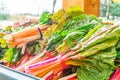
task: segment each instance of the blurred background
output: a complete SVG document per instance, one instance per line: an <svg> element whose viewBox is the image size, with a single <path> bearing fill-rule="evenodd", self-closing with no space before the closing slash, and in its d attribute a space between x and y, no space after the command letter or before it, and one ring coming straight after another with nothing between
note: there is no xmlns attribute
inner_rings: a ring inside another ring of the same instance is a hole
<svg viewBox="0 0 120 80"><path fill-rule="evenodd" d="M26 16L40 17L40 16L43 11L47 11L52 12L53 5L53 1L55 0L0 0L0 27L1 25L3 26L10 25L14 23L16 21L24 21ZM110 3L110 13L109 11L110 16L109 17L111 21L116 21L120 20L120 0L111 0ZM108 19L106 18L108 9L109 0L101 0L100 14L100 18L103 20L104 20ZM58 10L62 8L62 0L56 0L55 13Z"/></svg>
<svg viewBox="0 0 120 80"><path fill-rule="evenodd" d="M53 0L0 0L0 25L6 26L12 24L16 21L20 21L20 20L22 21L23 19L23 22L26 16L30 17L28 16L33 16L35 17L40 16L43 11L47 11L52 12L53 4ZM62 8L62 0L57 0L56 2L55 11L56 11Z"/></svg>

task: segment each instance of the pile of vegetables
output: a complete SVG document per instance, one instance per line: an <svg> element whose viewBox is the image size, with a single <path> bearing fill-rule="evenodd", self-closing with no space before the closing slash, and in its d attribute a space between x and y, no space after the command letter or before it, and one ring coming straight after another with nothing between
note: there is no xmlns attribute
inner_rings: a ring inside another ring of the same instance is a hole
<svg viewBox="0 0 120 80"><path fill-rule="evenodd" d="M49 12L44 12L41 17L40 20L40 27L39 25L11 33L6 40L7 44L8 45L7 50L3 49L1 50L5 50L3 55L2 53L1 61L6 61L8 66L22 72L25 72L26 74L30 74L46 80L119 80L120 76L120 66L119 68L120 60L120 24L109 26L104 25L99 19L92 15L87 15L83 13L81 9L77 6L73 7L72 7L65 11L64 10L60 10L54 14L50 14Z"/></svg>

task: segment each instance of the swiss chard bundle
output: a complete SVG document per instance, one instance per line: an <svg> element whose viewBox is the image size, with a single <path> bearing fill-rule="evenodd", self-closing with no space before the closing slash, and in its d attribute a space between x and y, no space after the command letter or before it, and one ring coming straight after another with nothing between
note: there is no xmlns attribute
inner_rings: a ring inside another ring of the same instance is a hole
<svg viewBox="0 0 120 80"><path fill-rule="evenodd" d="M5 51L3 59L7 61L9 66L11 64L13 63L16 63L21 59L23 55L21 53L21 49L14 48L10 48Z"/></svg>
<svg viewBox="0 0 120 80"><path fill-rule="evenodd" d="M71 44L67 41L71 40L69 41L73 40L71 39L72 40L68 39L72 36L72 37L76 35L77 35L79 36L75 39L79 39L78 40L82 38L87 34L89 30L93 29L96 25L100 24L100 21L96 18L93 16L88 16L84 14L80 14L82 15L75 17L70 20L68 20L64 26L63 25L62 29L54 33L53 35L49 40L46 47L46 50L50 51L48 52L55 50L56 47L58 47L58 45L62 46L59 44L64 43L61 45L66 44L66 42L63 42L63 38L68 43ZM77 33L78 31L79 33L80 34ZM75 42L75 40L72 41Z"/></svg>
<svg viewBox="0 0 120 80"><path fill-rule="evenodd" d="M78 80L108 80L113 71L117 68L114 62L115 58L120 59L120 33L120 29L117 24L117 26L107 27L102 24L100 20L93 16L89 16L85 14L83 14L80 8L76 7L73 7L67 10L68 11L61 10L54 14L50 16L52 22L52 26L46 30L43 34L44 41L47 41L45 47L45 49L39 54L34 57L34 58L20 66L15 69L17 70L24 71L29 74L48 80L53 80L51 79L57 80L61 78L60 80L65 80L74 79L78 78ZM13 49L9 49L6 53L4 59L8 61L9 61L9 65L10 63L18 61L19 57L17 60L16 56L19 56L19 49L16 53L13 53ZM38 42L33 42L32 48L28 47L28 52L34 53L35 54L41 51L41 47ZM68 76L70 74L64 73L67 69L68 69L72 75ZM48 22L46 22L48 18L46 16L49 14L45 14L45 25ZM56 55L56 53L60 53ZM75 68L75 70L71 69ZM68 77L65 77L63 76L67 76ZM43 21L44 23L44 18Z"/></svg>
<svg viewBox="0 0 120 80"><path fill-rule="evenodd" d="M62 9L57 12L54 14L50 16L51 21L52 19L52 24L50 28L43 34L44 38L44 41L42 47L43 45L43 48L47 45L48 41L48 39L52 36L54 36L52 35L56 32L60 32L58 31L62 29L61 28L65 26L63 26L68 20L72 19L72 18L80 15L83 14L83 13L80 7L79 6L75 6L73 7L72 7L68 9L65 11Z"/></svg>
<svg viewBox="0 0 120 80"><path fill-rule="evenodd" d="M76 73L78 74L77 75L78 80L97 80L95 79L103 80L107 80L109 79L111 74L116 68L115 64L114 66L114 61L116 57L117 53L116 48L116 44L118 43L120 36L120 28L117 26L113 26L111 27L103 27L98 29L95 27L92 31L88 32L88 33L92 32L91 33L91 35L86 35L82 40L81 38L80 43L73 47L75 47L81 44L82 44L81 47L73 48L73 49L69 51L59 55L53 58L42 61L31 65L26 67L25 72L36 76L38 77L42 77L46 79L57 79L63 77L64 73L62 73L65 69L70 67L75 66L77 67L77 72L76 72L72 75L72 77L68 76L70 77L69 78L77 77L76 76ZM68 77L67 77L64 78L61 79L67 80L68 78ZM93 32L94 30L94 33L92 33ZM105 28L107 29L104 29ZM97 32L99 33L96 33ZM94 34L95 33L97 34ZM43 68L45 69L42 69Z"/></svg>
<svg viewBox="0 0 120 80"><path fill-rule="evenodd" d="M110 76L112 73L116 68L114 61L116 58L117 53L116 48L116 44L118 43L120 36L119 37L120 33L120 28L118 27L112 27L107 29L107 28L106 26L106 30L97 29L99 30L95 31L100 33L95 34L93 33L90 38L82 42L78 45L82 44L82 46L76 49L79 49L76 52L80 54L75 54L77 55L71 57L76 64L72 64L78 66L79 66L77 70L77 76L79 80L97 80L95 79L103 80L107 80L111 77ZM68 63L69 65L69 62ZM98 75L95 75L96 74Z"/></svg>
<svg viewBox="0 0 120 80"><path fill-rule="evenodd" d="M97 53L96 54L81 60L76 61L80 63L78 64L81 64L81 66L77 68L77 76L78 80L109 80L110 76L116 68L114 65L114 60L116 56L116 52L115 47L112 47L108 48L104 50Z"/></svg>

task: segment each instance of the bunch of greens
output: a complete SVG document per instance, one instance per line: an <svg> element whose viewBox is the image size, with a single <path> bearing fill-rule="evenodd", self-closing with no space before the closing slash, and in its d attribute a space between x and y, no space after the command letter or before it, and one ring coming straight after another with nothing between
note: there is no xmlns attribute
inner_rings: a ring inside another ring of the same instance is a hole
<svg viewBox="0 0 120 80"><path fill-rule="evenodd" d="M5 28L1 28L0 31L0 58L1 60L4 56L5 52L8 48L7 46L8 46L6 42L5 36L7 36L5 35L12 32L12 26L8 26Z"/></svg>
<svg viewBox="0 0 120 80"><path fill-rule="evenodd" d="M57 30L60 30L66 22L74 17L78 16L82 14L83 14L82 9L78 6L73 6L75 7L71 7L69 8L65 11L61 9L62 10L60 10L56 13L51 16L51 17L53 24L57 24L58 27Z"/></svg>
<svg viewBox="0 0 120 80"><path fill-rule="evenodd" d="M73 69L73 66L77 68L77 69L70 73L77 73L77 76L78 80L108 80L113 72L119 64L119 63L115 65L115 61L116 59L120 60L120 27L116 26L108 27L104 26L99 19L92 15L87 15L83 13L81 9L77 6L74 7L72 7L65 11L64 10L60 10L56 13L52 15L48 12L44 12L41 17L40 20L40 24L45 25L52 23L52 25L43 35L44 40L47 44L45 46L45 50L46 50L52 54L52 51L56 50L59 53L64 53L61 59L63 59L63 56L67 56L64 60L66 64L72 66L69 68ZM24 55L20 53L21 49L14 48L10 48L6 50L5 49L4 54L0 55L0 58L2 58L7 61L8 61L9 64L16 63L21 59ZM36 41L29 43L27 46L28 53L32 54L36 54L42 51L41 47L41 42L37 41ZM47 67L45 69L45 72L47 72L46 70L49 69L53 71L54 71L55 67L53 69L49 68L50 67L51 67L48 62L52 63L52 61L49 61L54 59L57 61L58 57L57 55L57 57L49 59L45 61L39 63L39 66L43 66L41 68L45 65L42 63L46 62ZM2 48L0 48L1 49L5 48L6 46L5 42L6 43L3 39L4 33L0 34L0 44ZM47 56L43 57L42 55L41 60L45 60ZM54 65L58 62L52 64L53 67ZM59 66L56 67L59 69ZM10 30L9 28L6 30ZM44 71L43 69L41 72ZM63 60L58 60L61 61ZM37 71L38 67L36 70Z"/></svg>
<svg viewBox="0 0 120 80"><path fill-rule="evenodd" d="M96 29L95 28L91 31L90 31L88 35L85 36L84 40L80 40L79 45L82 44L82 46L80 47L78 47L78 44L74 47L76 47L77 46L77 51L75 51L79 54L75 54L77 55L71 57L76 64L72 64L79 67L77 69L77 74L78 80L107 80L111 77L110 76L116 68L114 61L115 60L117 55L116 46L119 40L120 36L119 37L120 33L120 28L118 27L112 27L107 29L107 27L104 27L100 28L94 32L92 31ZM89 38L88 37L89 34L91 34ZM103 29L106 28L106 30ZM76 48L73 48L75 49L76 49Z"/></svg>
<svg viewBox="0 0 120 80"><path fill-rule="evenodd" d="M52 20L52 24L48 30L43 34L44 38L44 41L42 46L45 47L47 45L48 41L48 39L52 36L53 36L54 33L59 31L59 29L60 31L63 26L64 28L64 25L66 22L74 17L78 16L82 14L83 14L83 13L80 7L79 6L76 6L72 7L66 10L67 11L62 10L62 9L57 12L54 14L50 16L51 20Z"/></svg>
<svg viewBox="0 0 120 80"><path fill-rule="evenodd" d="M3 59L7 61L9 66L11 64L13 63L16 63L22 58L23 54L21 54L21 49L15 48L10 48L5 51Z"/></svg>
<svg viewBox="0 0 120 80"><path fill-rule="evenodd" d="M96 25L100 25L101 24L99 20L94 16L88 16L85 14L81 14L81 15L74 17L66 22L62 28L61 30L55 32L49 40L47 46L46 45L46 50L50 51L48 52L55 50L56 47L58 51L62 51L66 50L67 45L69 46L67 47L71 47L70 48L74 46L76 43L78 41L82 38L87 34L89 30L93 29ZM63 49L64 47L64 50L61 50L61 48ZM72 42L71 44L69 43Z"/></svg>

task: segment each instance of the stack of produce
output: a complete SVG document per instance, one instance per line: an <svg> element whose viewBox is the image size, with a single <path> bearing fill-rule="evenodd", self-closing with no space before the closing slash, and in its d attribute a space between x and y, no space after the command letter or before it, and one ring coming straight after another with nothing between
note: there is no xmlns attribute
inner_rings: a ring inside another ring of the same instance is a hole
<svg viewBox="0 0 120 80"><path fill-rule="evenodd" d="M103 24L102 23L99 19L92 15L88 15L84 14L78 6L74 6L76 7L72 7L65 11L60 9L57 13L53 14L49 14L48 12L44 12L40 20L40 23L42 27L33 27L28 29L24 29L20 31L14 33L9 37L8 37L7 41L9 44L7 45L14 48L12 48L7 49L7 50L2 57L2 60L4 60L8 62L7 66L9 66L14 69L19 71L24 72L27 74L30 74L46 80L110 80L119 80L120 76L119 77L120 72L119 68L120 56L120 29L119 25L107 26ZM39 49L39 50L36 55L36 50ZM41 38L42 35L42 40L36 40ZM33 54L31 58L31 54L34 53L34 56ZM26 46L28 47L24 47L23 44ZM24 55L22 52L25 51ZM36 49L35 45L38 48ZM29 50L31 47L31 51ZM37 36L36 38L34 37Z"/></svg>

